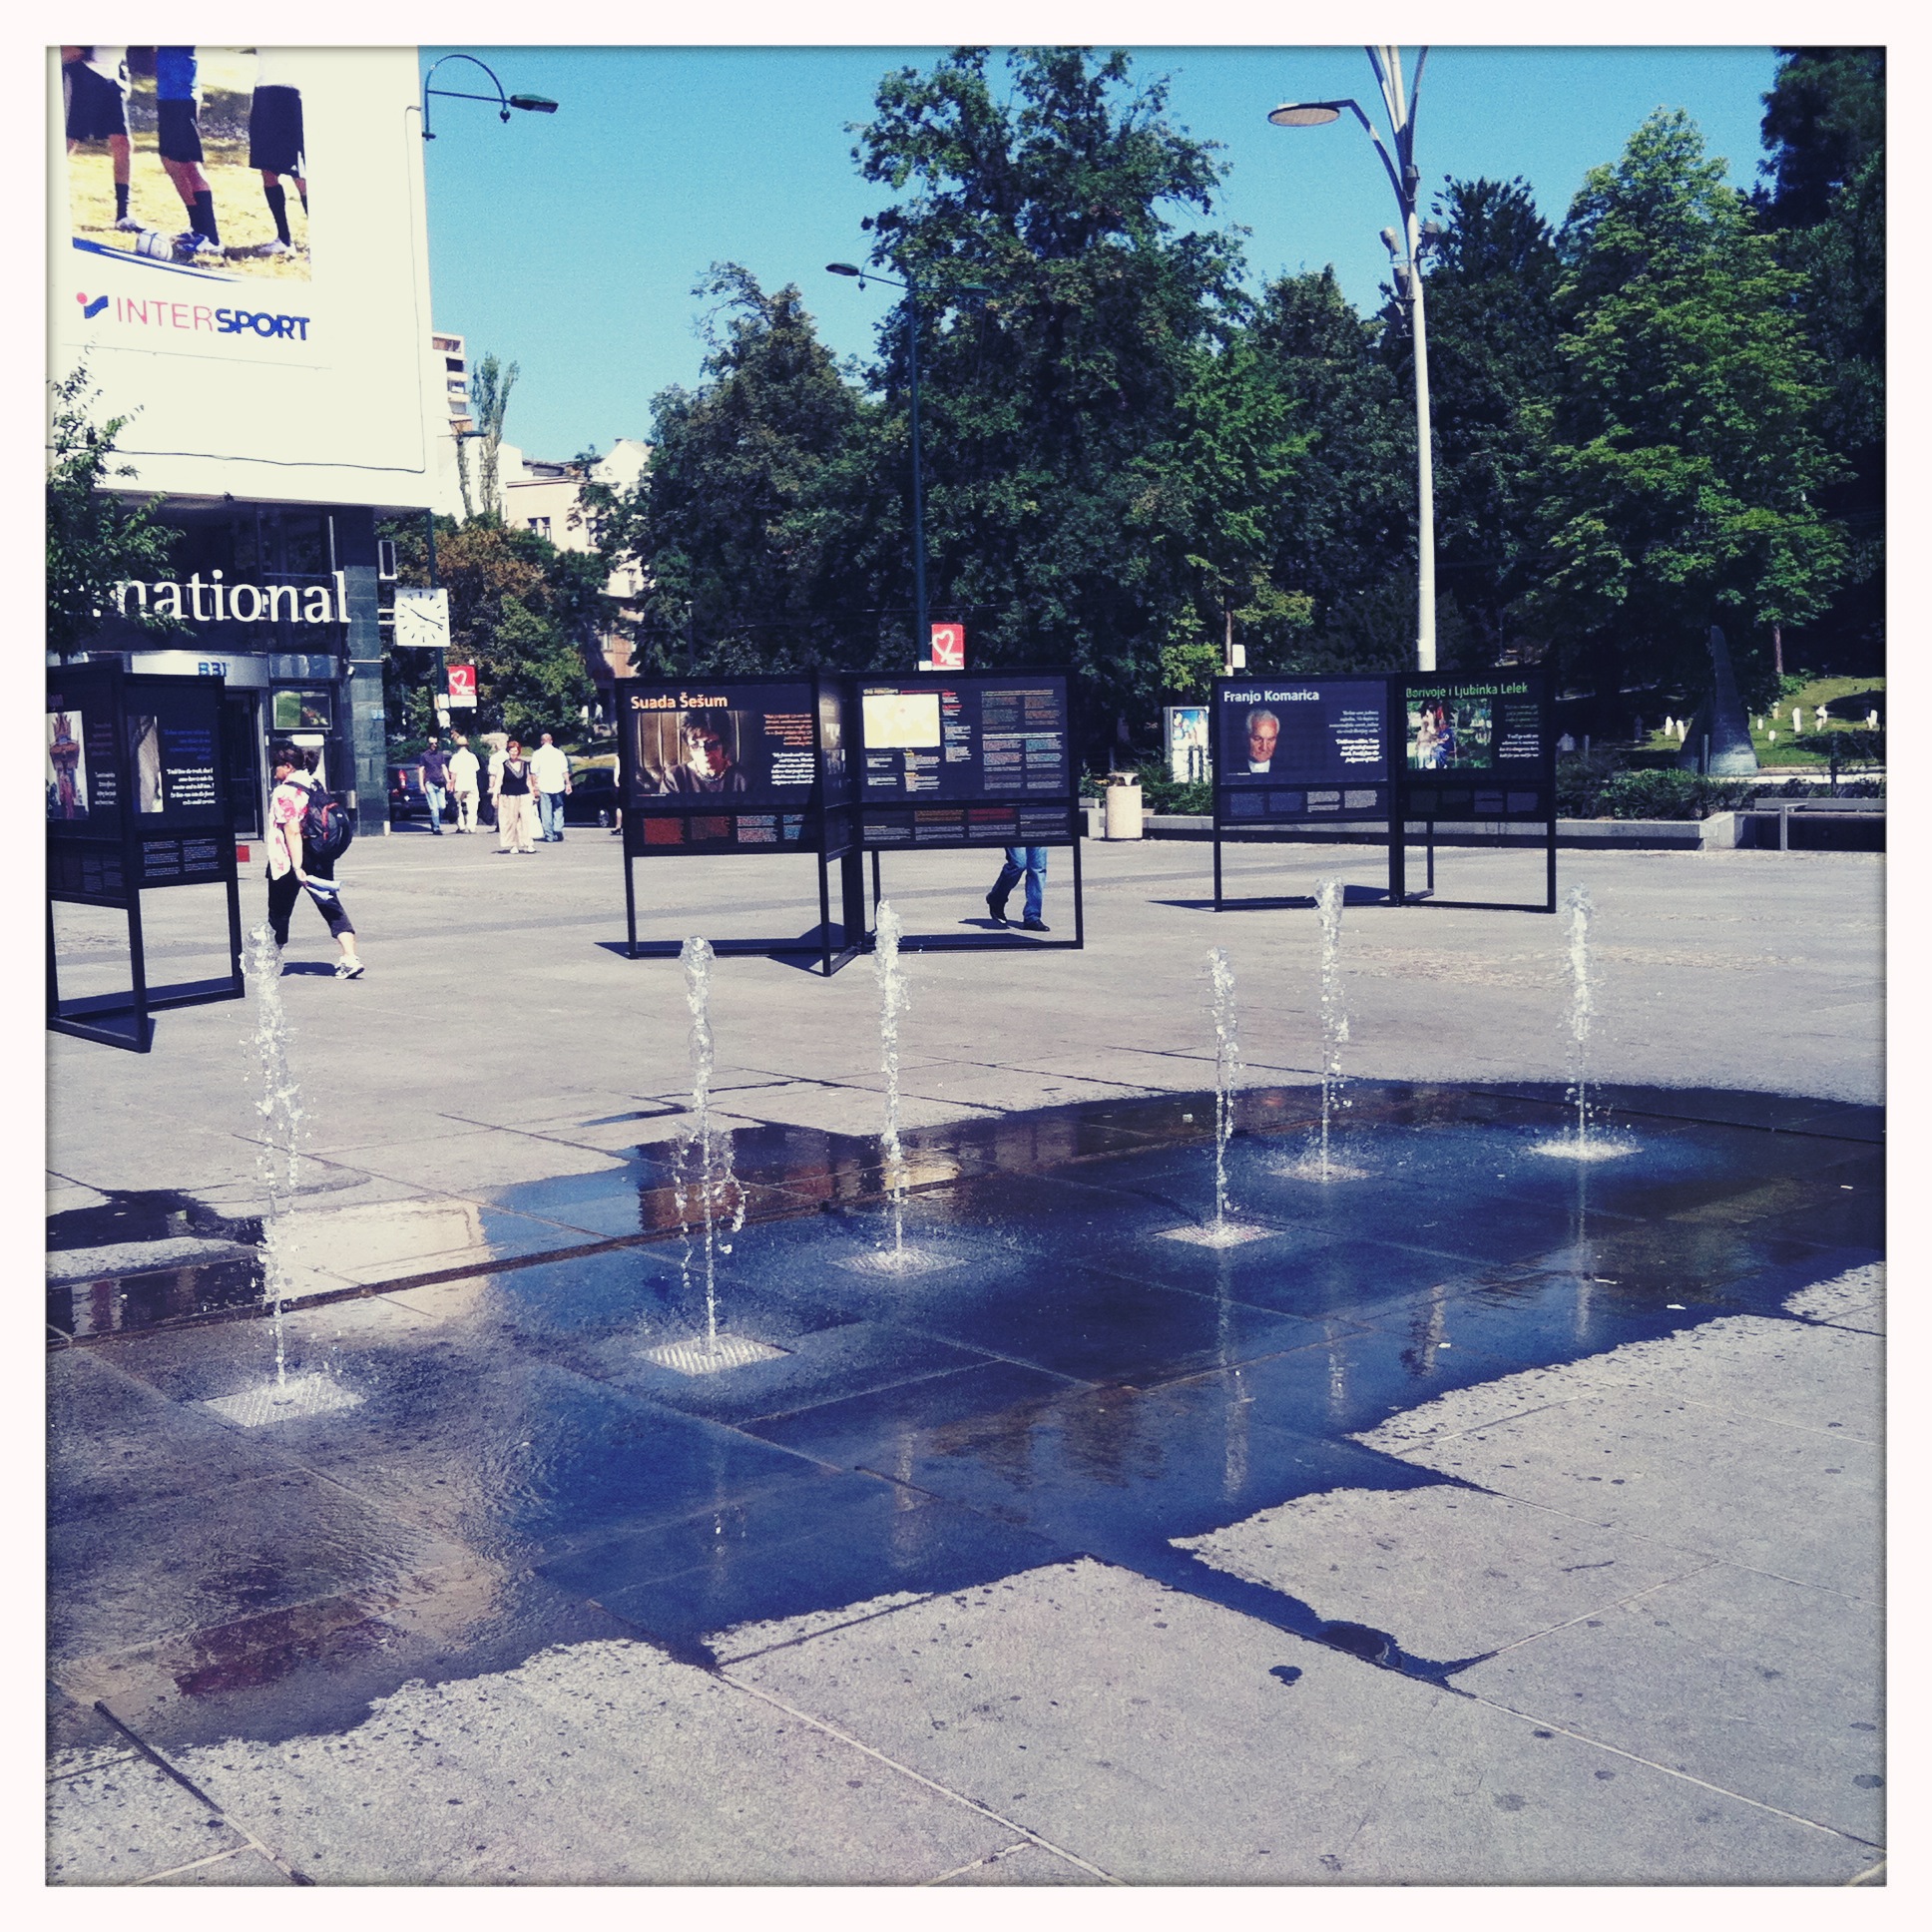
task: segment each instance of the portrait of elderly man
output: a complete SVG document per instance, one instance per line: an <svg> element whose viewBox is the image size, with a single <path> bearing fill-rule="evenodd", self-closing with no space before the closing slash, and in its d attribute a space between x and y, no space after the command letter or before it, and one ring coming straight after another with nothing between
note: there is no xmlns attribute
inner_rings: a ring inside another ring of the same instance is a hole
<svg viewBox="0 0 1932 1932"><path fill-rule="evenodd" d="M664 772L662 795L743 792L747 787L746 775L734 759L724 721L702 714L687 714L680 726L681 761Z"/></svg>
<svg viewBox="0 0 1932 1932"><path fill-rule="evenodd" d="M1256 707L1247 713L1245 721L1247 747L1247 772L1255 774L1268 774L1279 733L1279 720L1271 710Z"/></svg>

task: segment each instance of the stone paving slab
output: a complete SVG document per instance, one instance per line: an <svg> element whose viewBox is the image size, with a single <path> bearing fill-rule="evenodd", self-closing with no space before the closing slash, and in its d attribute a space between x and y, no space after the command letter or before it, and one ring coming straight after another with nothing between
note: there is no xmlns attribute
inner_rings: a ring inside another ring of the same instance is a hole
<svg viewBox="0 0 1932 1932"><path fill-rule="evenodd" d="M537 1657L514 1673L470 1683L405 1687L346 1735L274 1745L235 1742L184 1753L183 1770L296 1869L320 1883L671 1884L918 1883L951 1873L1011 1846L1012 1828L827 1731L638 1644L602 1644Z"/></svg>
<svg viewBox="0 0 1932 1932"><path fill-rule="evenodd" d="M1880 1460L1874 1446L1652 1395L1606 1393L1556 1405L1460 1435L1408 1447L1408 1461L1608 1528L1630 1531L1676 1547L1871 1599L1882 1589L1875 1558L1882 1539Z"/></svg>
<svg viewBox="0 0 1932 1932"><path fill-rule="evenodd" d="M1290 1637L1128 1572L1084 1560L905 1609L733 1665L724 1674L821 1717L1130 1883L1843 1883L1871 1863L1871 1847L1437 1688Z"/></svg>
<svg viewBox="0 0 1932 1932"><path fill-rule="evenodd" d="M53 1779L48 1788L47 1883L68 1886L127 1885L245 1844L244 1836L145 1757L132 1756Z"/></svg>
<svg viewBox="0 0 1932 1932"><path fill-rule="evenodd" d="M174 1887L293 1886L295 1881L254 1848L244 1847L141 1880L140 1885Z"/></svg>
<svg viewBox="0 0 1932 1932"><path fill-rule="evenodd" d="M1176 1540L1214 1567L1302 1599L1326 1619L1352 1622L1393 1634L1405 1653L1458 1659L1514 1645L1708 1566L1705 1560L1482 1490L1443 1486L1403 1491L1343 1491L1297 1499L1206 1537Z"/></svg>
<svg viewBox="0 0 1932 1932"><path fill-rule="evenodd" d="M1522 1642L1456 1676L1455 1684L1519 1712L1588 1736L1880 1846L1885 1822L1881 1690L1884 1646L1878 1605L1720 1563Z"/></svg>

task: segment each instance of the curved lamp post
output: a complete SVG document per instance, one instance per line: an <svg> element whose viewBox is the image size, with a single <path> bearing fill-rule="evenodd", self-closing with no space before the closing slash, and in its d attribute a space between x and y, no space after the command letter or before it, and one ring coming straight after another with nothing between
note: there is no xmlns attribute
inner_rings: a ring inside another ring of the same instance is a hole
<svg viewBox="0 0 1932 1932"><path fill-rule="evenodd" d="M1414 353L1418 467L1418 590L1417 669L1429 673L1436 669L1435 572L1432 457L1422 256L1441 233L1436 223L1418 224L1417 196L1421 178L1413 160L1413 132L1417 97L1428 48L1420 48L1406 96L1397 46L1366 48L1388 114L1395 150L1393 158L1372 121L1353 99L1286 103L1269 112L1268 121L1278 127L1298 128L1328 125L1350 110L1371 139L1389 177L1402 218L1402 231L1383 230L1397 285L1410 305Z"/></svg>
<svg viewBox="0 0 1932 1932"><path fill-rule="evenodd" d="M464 53L452 53L439 58L424 76L422 94L422 138L427 141L435 138L430 125L429 100L431 96L480 101L498 106L500 122L508 123L512 110L550 114L557 112L558 103L546 97L530 94L506 95L495 72L478 58ZM431 88L430 82L441 66L453 60L465 61L478 67L489 79L496 92L493 97Z"/></svg>
<svg viewBox="0 0 1932 1932"><path fill-rule="evenodd" d="M919 304L926 287L910 274L901 281L843 261L825 264L828 272L857 279L861 288L870 280L899 288L910 294L908 335L914 539L915 642L919 650L930 651L930 630L927 598L920 415L920 383L918 359ZM983 295L995 292L988 284L967 283L955 285L954 294Z"/></svg>

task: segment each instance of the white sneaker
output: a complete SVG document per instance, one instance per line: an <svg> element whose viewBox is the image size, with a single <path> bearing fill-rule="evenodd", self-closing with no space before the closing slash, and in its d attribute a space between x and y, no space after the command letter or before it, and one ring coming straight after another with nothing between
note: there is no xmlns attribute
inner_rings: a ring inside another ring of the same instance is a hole
<svg viewBox="0 0 1932 1932"><path fill-rule="evenodd" d="M114 226L117 232L140 234L145 226L131 215L118 219Z"/></svg>
<svg viewBox="0 0 1932 1932"><path fill-rule="evenodd" d="M288 256L297 252L291 243L282 242L278 237L254 247L253 254L263 258Z"/></svg>
<svg viewBox="0 0 1932 1932"><path fill-rule="evenodd" d="M351 980L360 978L365 973L365 963L358 957L345 957L337 961L334 974L338 979Z"/></svg>

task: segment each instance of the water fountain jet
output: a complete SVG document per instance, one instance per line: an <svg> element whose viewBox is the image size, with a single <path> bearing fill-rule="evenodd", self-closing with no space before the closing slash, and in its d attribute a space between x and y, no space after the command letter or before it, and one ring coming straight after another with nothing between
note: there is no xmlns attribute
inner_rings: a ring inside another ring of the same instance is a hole
<svg viewBox="0 0 1932 1932"><path fill-rule="evenodd" d="M681 947L686 1002L691 1018L689 1049L692 1077L692 1119L674 1166L673 1191L684 1247L680 1265L687 1306L693 1297L693 1269L701 1250L693 1238L692 1213L694 1199L702 1224L703 1279L706 1309L704 1336L685 1338L642 1350L645 1357L680 1373L696 1376L774 1357L786 1352L768 1344L721 1332L718 1323L717 1258L731 1251L731 1240L743 1226L746 1206L743 1190L734 1173L729 1131L718 1135L711 1120L711 1092L716 1070L715 1040L710 1017L710 997L715 953L708 939L693 935ZM696 1187L691 1180L694 1157L698 1167Z"/></svg>
<svg viewBox="0 0 1932 1932"><path fill-rule="evenodd" d="M1344 1100L1341 1049L1349 1041L1349 1026L1340 960L1341 929L1345 892L1343 879L1332 875L1318 882L1315 894L1319 936L1319 1012L1322 1036L1320 1120L1315 1143L1294 1160L1273 1170L1282 1177L1324 1184L1365 1179L1366 1170L1336 1161L1332 1151L1332 1130Z"/></svg>
<svg viewBox="0 0 1932 1932"><path fill-rule="evenodd" d="M1206 1224L1164 1230L1166 1237L1213 1247L1233 1246L1259 1237L1268 1230L1230 1219L1225 1150L1233 1133L1234 1101L1240 1069L1235 977L1230 955L1224 948L1210 948L1207 954L1209 986L1209 1002L1216 1042L1215 1072L1214 1211L1212 1220Z"/></svg>
<svg viewBox="0 0 1932 1932"><path fill-rule="evenodd" d="M253 984L256 1007L254 1045L261 1086L253 1108L262 1123L255 1169L264 1194L261 1246L263 1297L269 1308L274 1350L273 1381L203 1403L233 1425L254 1427L353 1406L362 1399L323 1368L290 1375L284 1312L291 1284L288 1256L291 1234L286 1217L299 1181L300 1143L304 1114L301 1093L289 1059L290 1024L282 993L282 957L270 927L265 922L249 931L244 950L244 973Z"/></svg>
<svg viewBox="0 0 1932 1932"><path fill-rule="evenodd" d="M1575 1103L1576 1113L1572 1135L1535 1144L1531 1151L1542 1156L1581 1162L1594 1162L1620 1158L1634 1151L1632 1143L1592 1134L1588 1092L1590 1038L1596 1011L1590 935L1595 906L1586 887L1573 887L1566 898L1567 960L1571 987L1570 1040L1570 1085L1567 1097Z"/></svg>

